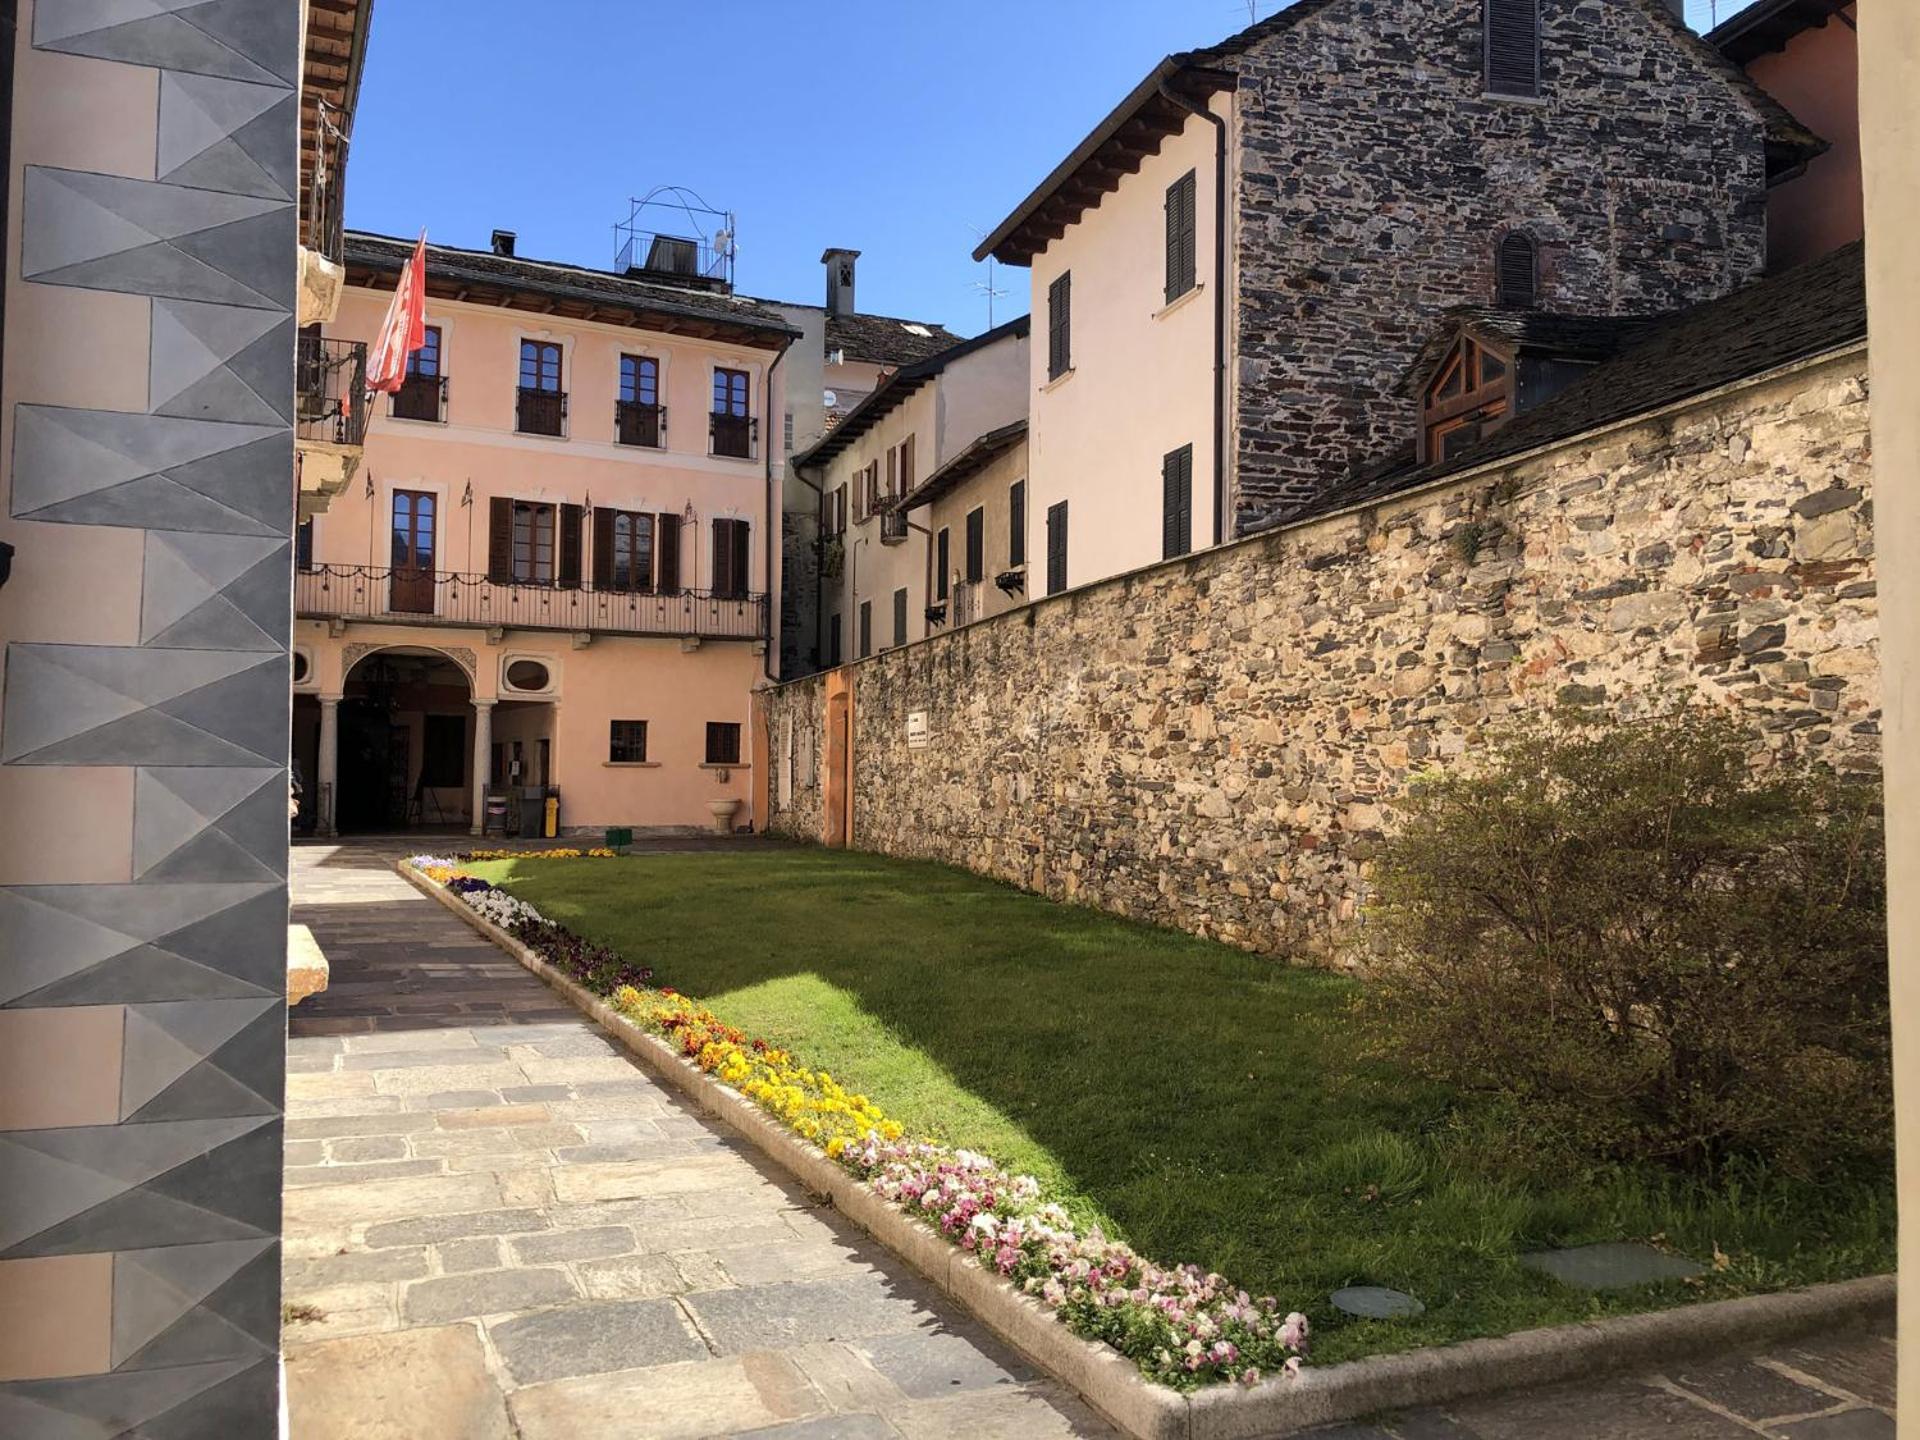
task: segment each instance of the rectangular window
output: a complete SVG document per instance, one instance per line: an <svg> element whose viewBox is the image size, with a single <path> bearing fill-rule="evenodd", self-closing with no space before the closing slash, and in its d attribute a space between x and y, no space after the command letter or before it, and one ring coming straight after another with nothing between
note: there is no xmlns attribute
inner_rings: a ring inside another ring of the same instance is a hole
<svg viewBox="0 0 1920 1440"><path fill-rule="evenodd" d="M712 587L716 596L728 598L743 598L749 593L749 526L747 521L739 519L715 519L712 528Z"/></svg>
<svg viewBox="0 0 1920 1440"><path fill-rule="evenodd" d="M1049 507L1047 513L1047 594L1056 594L1067 588L1068 518L1068 502L1062 501Z"/></svg>
<svg viewBox="0 0 1920 1440"><path fill-rule="evenodd" d="M719 367L714 368L711 421L711 450L714 455L736 458L752 458L753 439L749 395L750 377L747 371Z"/></svg>
<svg viewBox="0 0 1920 1440"><path fill-rule="evenodd" d="M595 542L605 544L604 565L595 583L617 590L647 590L653 586L655 532L654 515L647 513L608 510L596 508L596 523L600 530Z"/></svg>
<svg viewBox="0 0 1920 1440"><path fill-rule="evenodd" d="M1189 553L1192 543L1192 445L1187 445L1163 457L1163 558L1172 558Z"/></svg>
<svg viewBox="0 0 1920 1440"><path fill-rule="evenodd" d="M862 659L868 658L872 652L872 628L871 601L861 601L858 610L858 657Z"/></svg>
<svg viewBox="0 0 1920 1440"><path fill-rule="evenodd" d="M424 326L422 345L407 357L407 377L438 377L441 373L440 364L442 332L439 326Z"/></svg>
<svg viewBox="0 0 1920 1440"><path fill-rule="evenodd" d="M1020 567L1026 563L1026 483L1022 480L1012 483L1009 493L1009 520L1008 553L1010 567Z"/></svg>
<svg viewBox="0 0 1920 1440"><path fill-rule="evenodd" d="M391 413L398 419L439 421L442 392L442 332L439 326L426 326L422 347L409 354L406 374L398 391L393 394Z"/></svg>
<svg viewBox="0 0 1920 1440"><path fill-rule="evenodd" d="M1056 278L1050 286L1048 300L1048 375L1050 380L1059 378L1072 368L1071 351L1071 273Z"/></svg>
<svg viewBox="0 0 1920 1440"><path fill-rule="evenodd" d="M1529 97L1540 94L1540 37L1538 0L1484 0L1485 83L1489 94Z"/></svg>
<svg viewBox="0 0 1920 1440"><path fill-rule="evenodd" d="M741 725L736 722L708 722L706 726L706 763L712 765L738 765L740 761Z"/></svg>
<svg viewBox="0 0 1920 1440"><path fill-rule="evenodd" d="M465 780L466 722L464 715L429 715L424 717L422 764L417 785L428 788L460 788Z"/></svg>
<svg viewBox="0 0 1920 1440"><path fill-rule="evenodd" d="M514 502L512 512L512 579L518 583L551 584L555 577L556 508L550 504Z"/></svg>
<svg viewBox="0 0 1920 1440"><path fill-rule="evenodd" d="M622 764L641 763L647 761L647 722L643 720L627 720L615 719L610 722L609 762Z"/></svg>
<svg viewBox="0 0 1920 1440"><path fill-rule="evenodd" d="M948 599L951 566L950 549L950 530L944 527L937 533L935 567L935 603L942 603Z"/></svg>
<svg viewBox="0 0 1920 1440"><path fill-rule="evenodd" d="M663 409L659 402L659 361L652 357L623 354L620 358L619 396L616 405L616 441L621 444L657 448L661 445Z"/></svg>
<svg viewBox="0 0 1920 1440"><path fill-rule="evenodd" d="M838 666L843 662L843 628L841 614L835 613L830 616L828 643L828 654L827 665Z"/></svg>
<svg viewBox="0 0 1920 1440"><path fill-rule="evenodd" d="M562 388L562 347L556 342L522 340L521 345L516 429L524 433L558 436L562 434L566 410L565 398Z"/></svg>
<svg viewBox="0 0 1920 1440"><path fill-rule="evenodd" d="M907 643L908 609L908 590L903 587L895 590L893 597L893 644L898 647Z"/></svg>
<svg viewBox="0 0 1920 1440"><path fill-rule="evenodd" d="M984 508L976 508L967 514L965 522L965 578L969 584L978 584L984 579Z"/></svg>
<svg viewBox="0 0 1920 1440"><path fill-rule="evenodd" d="M1167 189L1165 204L1166 255L1165 299L1169 303L1192 290L1196 283L1196 173L1191 170Z"/></svg>
<svg viewBox="0 0 1920 1440"><path fill-rule="evenodd" d="M314 519L310 517L298 523L295 539L295 553L296 567L301 571L311 571L314 567L313 552L314 530Z"/></svg>

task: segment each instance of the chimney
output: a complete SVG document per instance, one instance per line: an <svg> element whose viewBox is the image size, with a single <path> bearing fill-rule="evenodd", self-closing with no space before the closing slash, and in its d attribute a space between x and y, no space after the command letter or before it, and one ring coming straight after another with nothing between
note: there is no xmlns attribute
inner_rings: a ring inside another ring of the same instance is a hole
<svg viewBox="0 0 1920 1440"><path fill-rule="evenodd" d="M512 258L515 254L516 234L512 230L496 229L491 232L491 249L495 255Z"/></svg>
<svg viewBox="0 0 1920 1440"><path fill-rule="evenodd" d="M1686 0L1665 0L1666 7L1683 26L1688 26L1686 14Z"/></svg>
<svg viewBox="0 0 1920 1440"><path fill-rule="evenodd" d="M855 264L861 251L830 247L823 253L822 262L826 268L826 309L832 315L850 315L855 313Z"/></svg>

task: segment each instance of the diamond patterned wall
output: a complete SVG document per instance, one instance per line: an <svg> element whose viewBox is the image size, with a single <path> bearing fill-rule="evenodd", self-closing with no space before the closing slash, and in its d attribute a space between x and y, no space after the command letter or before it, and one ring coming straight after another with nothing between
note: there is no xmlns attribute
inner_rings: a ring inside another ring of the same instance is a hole
<svg viewBox="0 0 1920 1440"><path fill-rule="evenodd" d="M91 1078L69 1104L16 1111L49 1128L0 1130L0 1291L60 1305L62 1275L87 1292L95 1334L33 1352L32 1368L0 1369L0 1436L269 1436L276 1426L285 963L289 618L299 0L23 0L14 107L32 105L35 83L98 84L103 116L143 70L157 91L150 168L128 174L73 168L87 146L65 135L57 164L15 141L24 180L7 202L22 217L19 261L8 287L36 286L34 314L57 318L62 293L93 291L145 298L141 328L116 353L144 356L146 408L100 407L98 395L39 393L17 404L15 369L4 376L12 428L4 497L19 552L12 585L69 586L73 606L89 604L87 577L35 574L32 537L38 526L103 526L142 531L138 614L127 617L124 645L67 645L18 625L8 635L0 703L0 767L114 767L132 773L132 823L111 843L125 846L127 883L0 886L0 1013L36 1052ZM32 344L73 343L52 318Z"/></svg>

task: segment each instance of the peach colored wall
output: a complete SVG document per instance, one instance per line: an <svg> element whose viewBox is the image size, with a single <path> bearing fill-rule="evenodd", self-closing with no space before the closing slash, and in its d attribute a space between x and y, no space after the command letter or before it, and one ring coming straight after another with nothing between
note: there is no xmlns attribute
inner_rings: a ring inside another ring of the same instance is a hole
<svg viewBox="0 0 1920 1440"><path fill-rule="evenodd" d="M972 619L989 618L1024 603L1031 596L1036 583L1044 585L1044 553L1036 557L1034 546L1035 526L1030 499L1026 510L1026 554L1027 590L1007 594L994 585L994 577L1010 569L1010 486L1027 475L1028 457L1024 442L1004 452L959 488L916 514L936 535L942 527L950 529L953 569L964 574L966 516L975 508L983 509L984 564L979 607Z"/></svg>
<svg viewBox="0 0 1920 1440"><path fill-rule="evenodd" d="M1773 189L1769 196L1769 269L1786 269L1860 238L1864 232L1860 147L1858 45L1855 31L1845 22L1855 17L1857 7L1852 5L1821 27L1804 29L1783 51L1758 56L1745 67L1752 78L1832 147L1809 164L1804 174Z"/></svg>
<svg viewBox="0 0 1920 1440"><path fill-rule="evenodd" d="M768 589L764 540L767 484L763 458L744 460L707 455L712 372L716 363L746 370L753 376L751 410L761 421L761 444L769 438L762 391L772 353L490 307L432 301L427 323L440 326L448 397L442 423L393 419L380 399L370 425L362 475L371 475L376 495L369 501L361 477L314 522L314 559L319 563L384 565L393 489L423 489L441 495L440 569L481 572L486 568L487 500L494 496L680 513L690 503L698 518L698 536L683 535L682 585L706 589L711 579L711 522L716 518L746 519L750 527L752 590ZM557 339L563 346L563 388L568 394L567 435L561 439L513 433L521 338ZM660 359L667 424L665 449L654 450L613 443L620 354L644 354ZM390 296L356 287L347 291L330 335L367 341L376 331ZM784 404L783 375L776 369L772 408L777 486L784 461L778 453ZM475 501L470 509L458 503L470 481ZM778 595L778 545L771 592Z"/></svg>
<svg viewBox="0 0 1920 1440"><path fill-rule="evenodd" d="M1031 268L1032 344L1031 349L1030 516L1043 586L1046 510L1063 499L1069 503L1068 584L1082 585L1162 558L1161 456L1184 445L1193 445L1193 549L1208 547L1213 536L1214 374L1215 127L1197 116L1037 258ZM1165 191L1191 169L1196 175L1196 257L1199 286L1169 307L1165 304ZM1072 272L1072 370L1060 380L1048 381L1048 291L1055 278ZM1211 101L1215 112L1232 120L1232 96L1223 94Z"/></svg>
<svg viewBox="0 0 1920 1440"><path fill-rule="evenodd" d="M295 688L296 695L339 695L343 687L346 646L375 643L407 648L471 651L477 697L499 700L492 712L491 736L495 742L521 738L531 765L536 738L552 738L551 782L562 789L562 826L707 827L706 802L729 796L748 801L750 766L746 729L752 685L761 677L761 658L748 643L707 641L688 652L677 639L599 635L577 650L567 634L508 629L496 644L484 630L436 626L357 625L335 638L324 621L297 620L294 642L312 661L308 679ZM643 765L612 764L608 761L609 722L616 718L648 721L648 761ZM742 724L742 765L721 769L704 765L706 722L730 721ZM543 697L519 697L505 691L500 678L506 662L523 657L548 666L551 690ZM441 791L443 804L456 815L469 812L468 796Z"/></svg>

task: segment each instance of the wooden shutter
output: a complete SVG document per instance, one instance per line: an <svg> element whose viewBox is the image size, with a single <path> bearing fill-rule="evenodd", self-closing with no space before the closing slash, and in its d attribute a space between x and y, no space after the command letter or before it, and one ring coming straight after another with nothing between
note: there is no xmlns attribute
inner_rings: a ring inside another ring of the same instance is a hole
<svg viewBox="0 0 1920 1440"><path fill-rule="evenodd" d="M1023 566L1026 561L1026 488L1024 480L1012 483L1009 494L1009 534L1008 551L1010 567Z"/></svg>
<svg viewBox="0 0 1920 1440"><path fill-rule="evenodd" d="M983 579L984 565L984 509L976 509L968 513L966 520L965 548L966 577L969 583L978 583Z"/></svg>
<svg viewBox="0 0 1920 1440"><path fill-rule="evenodd" d="M493 583L511 583L513 579L513 502L504 496L489 499L489 527L488 576Z"/></svg>
<svg viewBox="0 0 1920 1440"><path fill-rule="evenodd" d="M614 547L614 526L617 512L605 507L598 507L594 512L592 543L592 583L597 588L610 588L613 584Z"/></svg>
<svg viewBox="0 0 1920 1440"><path fill-rule="evenodd" d="M731 566L732 555L726 536L727 521L714 520L711 527L711 590L716 595L727 595L733 592L733 580Z"/></svg>
<svg viewBox="0 0 1920 1440"><path fill-rule="evenodd" d="M901 452L899 446L888 447L886 454L886 494L890 497L898 494Z"/></svg>
<svg viewBox="0 0 1920 1440"><path fill-rule="evenodd" d="M903 495L912 491L915 475L915 436L910 433L902 443L900 454L900 464L899 487L897 494Z"/></svg>
<svg viewBox="0 0 1920 1440"><path fill-rule="evenodd" d="M1165 214L1166 228L1166 257L1165 300L1170 303L1192 289L1196 282L1196 173L1190 171L1167 190Z"/></svg>
<svg viewBox="0 0 1920 1440"><path fill-rule="evenodd" d="M681 540L682 520L678 514L662 512L658 515L657 534L658 553L657 588L666 593L677 592L681 586Z"/></svg>
<svg viewBox="0 0 1920 1440"><path fill-rule="evenodd" d="M894 642L895 646L904 645L907 641L907 619L908 591L904 588L895 589L893 597L893 616Z"/></svg>
<svg viewBox="0 0 1920 1440"><path fill-rule="evenodd" d="M948 598L950 570L950 531L943 527L937 534L936 550L935 603L943 602Z"/></svg>
<svg viewBox="0 0 1920 1440"><path fill-rule="evenodd" d="M1067 583L1068 502L1062 501L1049 507L1047 514L1047 593L1053 594L1065 590Z"/></svg>
<svg viewBox="0 0 1920 1440"><path fill-rule="evenodd" d="M861 601L858 613L858 656L863 659L870 657L872 650L871 601Z"/></svg>
<svg viewBox="0 0 1920 1440"><path fill-rule="evenodd" d="M1186 446L1163 457L1163 558L1172 558L1187 553L1191 547L1192 519L1192 447Z"/></svg>
<svg viewBox="0 0 1920 1440"><path fill-rule="evenodd" d="M1048 372L1050 379L1057 378L1071 368L1071 276L1069 272L1053 280L1049 290L1048 322L1049 328Z"/></svg>
<svg viewBox="0 0 1920 1440"><path fill-rule="evenodd" d="M1536 304L1538 283L1536 247L1530 235L1523 231L1516 230L1508 233L1500 242L1497 266L1497 301L1502 307L1531 308Z"/></svg>
<svg viewBox="0 0 1920 1440"><path fill-rule="evenodd" d="M582 506L575 504L562 504L559 508L560 531L558 565L558 584L563 588L579 588L581 583L584 533L584 511Z"/></svg>
<svg viewBox="0 0 1920 1440"><path fill-rule="evenodd" d="M1489 92L1502 95L1534 96L1539 93L1540 48L1538 0L1484 0L1485 55L1486 85Z"/></svg>
<svg viewBox="0 0 1920 1440"><path fill-rule="evenodd" d="M732 563L735 593L744 596L750 591L750 527L745 520L730 522Z"/></svg>

